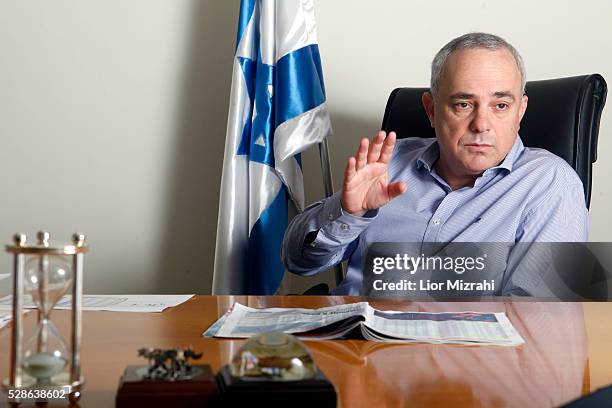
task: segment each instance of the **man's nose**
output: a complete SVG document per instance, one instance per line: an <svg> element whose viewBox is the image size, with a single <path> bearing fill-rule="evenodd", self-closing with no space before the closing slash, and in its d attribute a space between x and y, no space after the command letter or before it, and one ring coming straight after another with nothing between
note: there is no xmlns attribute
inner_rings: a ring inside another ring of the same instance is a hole
<svg viewBox="0 0 612 408"><path fill-rule="evenodd" d="M470 130L474 133L484 133L490 131L490 121L488 116L488 112L486 107L480 107L474 111L474 115L472 120L470 124Z"/></svg>

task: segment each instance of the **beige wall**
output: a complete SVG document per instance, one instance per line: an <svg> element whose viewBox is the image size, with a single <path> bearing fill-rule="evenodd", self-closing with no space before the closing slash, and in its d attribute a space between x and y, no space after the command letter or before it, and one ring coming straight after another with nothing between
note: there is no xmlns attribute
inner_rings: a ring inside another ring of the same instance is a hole
<svg viewBox="0 0 612 408"><path fill-rule="evenodd" d="M211 284L219 184L239 1L211 0L54 1L46 2L0 0L0 189L3 198L0 215L0 242L6 242L14 231L33 233L41 226L66 239L74 229L88 234L92 250L86 261L86 291L91 293L136 292L209 292ZM380 124L387 96L394 87L427 85L430 58L448 39L468 31L480 30L497 33L513 43L524 56L530 80L599 72L612 82L612 30L607 22L612 14L612 3L604 0L586 2L552 1L509 2L485 1L358 1L320 0L316 2L320 47L335 135L330 140L335 181L339 185L344 159L353 152L357 138L372 135ZM591 212L593 241L612 241L612 218L606 210L612 199L612 190L608 175L612 172L612 115L608 106L602 117L599 148L600 160L595 166ZM307 201L315 201L322 196L318 158L314 151L305 155ZM0 255L0 271L10 268L9 256ZM300 288L307 284L293 280L290 287Z"/></svg>

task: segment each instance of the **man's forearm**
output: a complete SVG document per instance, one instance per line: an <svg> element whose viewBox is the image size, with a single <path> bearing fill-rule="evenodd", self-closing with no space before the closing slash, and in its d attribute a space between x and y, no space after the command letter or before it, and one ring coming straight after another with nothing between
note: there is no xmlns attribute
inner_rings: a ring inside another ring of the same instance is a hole
<svg viewBox="0 0 612 408"><path fill-rule="evenodd" d="M327 199L308 207L304 212L296 216L291 222L286 231L282 251L282 260L289 271L303 275L311 275L328 269L348 258L354 249L356 241L362 231L366 228L376 215L374 212L370 218L356 217L342 211L340 203L340 195L337 193Z"/></svg>

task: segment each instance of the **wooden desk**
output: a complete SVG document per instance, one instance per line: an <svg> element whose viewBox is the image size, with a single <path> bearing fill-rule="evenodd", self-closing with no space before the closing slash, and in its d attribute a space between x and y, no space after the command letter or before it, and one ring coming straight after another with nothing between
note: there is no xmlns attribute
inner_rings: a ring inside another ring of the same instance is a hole
<svg viewBox="0 0 612 408"><path fill-rule="evenodd" d="M388 345L356 340L308 342L316 362L336 386L342 407L406 406L463 407L537 407L556 406L612 382L612 303L489 302L485 303L425 303L385 300L372 302L375 307L390 310L433 311L505 311L527 343L517 348L415 344L411 345ZM362 300L356 297L309 297L199 296L179 306L157 314L98 312L84 312L83 349L83 372L87 381L80 407L112 407L119 378L126 365L145 363L136 356L136 349L143 346L162 347L185 347L191 345L204 352L204 359L215 371L228 362L243 341L208 339L201 338L201 333L235 301L254 307L317 307ZM0 330L0 374L3 379L8 375L8 347L10 329ZM54 319L61 328L67 326L67 311L54 311ZM30 313L26 318L26 327L32 327L36 315ZM7 406L4 394L0 406Z"/></svg>

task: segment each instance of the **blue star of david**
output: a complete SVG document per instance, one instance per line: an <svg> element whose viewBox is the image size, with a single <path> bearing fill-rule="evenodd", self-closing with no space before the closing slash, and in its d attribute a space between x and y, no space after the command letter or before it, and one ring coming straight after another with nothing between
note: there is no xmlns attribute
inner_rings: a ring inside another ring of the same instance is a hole
<svg viewBox="0 0 612 408"><path fill-rule="evenodd" d="M263 64L260 57L257 62L247 58L239 57L239 62L245 81L250 104L250 116L252 120L247 119L243 129L237 155L247 155L250 160L274 166L272 128L274 121L273 96L274 76L275 66Z"/></svg>

